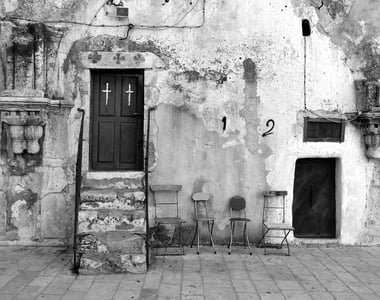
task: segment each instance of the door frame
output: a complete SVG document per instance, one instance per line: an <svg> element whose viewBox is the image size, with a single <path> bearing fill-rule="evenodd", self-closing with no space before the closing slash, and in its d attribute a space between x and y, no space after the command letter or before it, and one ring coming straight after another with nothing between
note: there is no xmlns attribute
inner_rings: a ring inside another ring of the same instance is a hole
<svg viewBox="0 0 380 300"><path fill-rule="evenodd" d="M88 130L89 134L88 143L88 171L93 172L139 172L143 171L144 149L143 145L144 143L144 107L145 103L144 84L145 69L90 69L90 81L89 122L89 126ZM94 110L95 110L93 101L94 83L94 74L102 73L126 75L127 73L139 75L137 80L139 88L141 87L141 91L142 111L141 120L139 121L141 126L140 134L141 140L140 142L141 144L139 156L139 168L135 169L106 169L100 170L92 168L92 159L93 151L92 151L94 136L93 128L94 124Z"/></svg>
<svg viewBox="0 0 380 300"><path fill-rule="evenodd" d="M79 39L73 44L73 48L76 52L75 59L70 60L65 86L66 91L75 107L70 116L75 128L71 133L73 143L69 144L70 149L70 153L77 153L77 133L79 129L81 114L77 112L76 108L80 108L85 111L84 118L83 145L82 174L85 178L97 180L118 177L123 177L134 178L138 176L142 176L143 171L96 171L90 169L89 151L90 131L90 106L91 84L91 78L90 74L92 70L124 70L139 69L144 70L144 93L150 81L157 76L158 72L167 68L165 61L160 57L152 52L132 51L121 49L117 51L104 51L103 43L94 43L92 51L84 50L77 45L83 45L77 41L83 41L88 42L88 39ZM145 119L147 112L146 107L155 103L151 98L146 99L146 93L144 99L144 135L145 133ZM114 58L118 55L123 59L118 60ZM92 37L95 39L100 37Z"/></svg>

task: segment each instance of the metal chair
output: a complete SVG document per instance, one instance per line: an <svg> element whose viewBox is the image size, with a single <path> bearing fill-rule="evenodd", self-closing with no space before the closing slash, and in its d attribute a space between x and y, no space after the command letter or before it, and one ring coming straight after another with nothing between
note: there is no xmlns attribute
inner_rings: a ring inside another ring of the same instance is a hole
<svg viewBox="0 0 380 300"><path fill-rule="evenodd" d="M265 242L265 238L282 238L280 244L278 244L277 248L281 248L286 241L287 249L287 254L289 257L290 253L289 243L287 239L290 232L294 230L291 224L286 223L285 212L285 196L287 195L287 191L267 191L263 194L264 196L263 210L262 219L262 237L259 242L259 246L264 248L264 255L268 254L267 253L267 248L272 246L273 248L274 244L270 245ZM270 222L268 220L268 213L270 210L274 212L272 213L282 220L277 220ZM281 235L269 235L269 231L281 232ZM281 197L280 201L275 201L277 197ZM276 210L280 214L275 214Z"/></svg>
<svg viewBox="0 0 380 300"><path fill-rule="evenodd" d="M181 225L186 221L179 217L178 202L178 192L182 189L182 185L151 185L150 188L152 192L153 196L155 210L155 214L154 221L158 227L162 224L166 224L175 225L178 229L178 246L173 245L165 244L165 251L164 255L184 255L184 249L181 238ZM172 247L178 247L180 250L180 254L167 254L166 251L169 246ZM166 194L165 197L160 197L157 196L158 193ZM174 199L168 195L175 193L174 201L169 201ZM156 209L163 205L163 209ZM174 216L173 211L176 211ZM165 200L159 200L162 198Z"/></svg>
<svg viewBox="0 0 380 300"><path fill-rule="evenodd" d="M229 250L228 254L230 255L231 253L235 228L236 222L244 222L244 245L248 245L249 254L252 255L252 253L248 236L247 222L248 222L252 221L250 219L246 217L246 202L244 198L240 196L235 196L230 199L229 207L230 215L230 225L231 233L229 246ZM241 211L243 211L243 217L241 217ZM232 216L236 214L236 217Z"/></svg>
<svg viewBox="0 0 380 300"><path fill-rule="evenodd" d="M194 208L195 216L193 220L196 222L196 227L193 239L192 240L190 248L192 248L196 236L197 238L197 254L199 254L199 245L200 241L199 224L201 222L207 222L209 236L211 244L216 255L216 251L212 235L215 219L215 218L208 215L208 202L210 198L209 194L200 192L199 192L192 195L192 199L194 204Z"/></svg>

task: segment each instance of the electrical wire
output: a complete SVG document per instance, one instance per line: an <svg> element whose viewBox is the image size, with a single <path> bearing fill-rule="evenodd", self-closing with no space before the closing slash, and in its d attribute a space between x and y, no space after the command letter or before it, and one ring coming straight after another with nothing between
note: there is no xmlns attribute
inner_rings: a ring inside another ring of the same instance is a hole
<svg viewBox="0 0 380 300"><path fill-rule="evenodd" d="M306 43L306 36L304 36L304 81L303 85L304 99L304 108L306 111L307 107L307 103L306 101L307 97L306 93L306 89L307 73L306 75L307 70L306 63L307 63L306 50L307 50Z"/></svg>
<svg viewBox="0 0 380 300"><path fill-rule="evenodd" d="M47 20L43 21L29 18L13 17L8 16L3 18L2 17L1 21L11 21L18 20L30 22L34 23L49 24L69 24L86 26L93 27L117 28L120 27L127 27L130 25L128 24L119 24L115 25L107 24L95 24L82 22L63 20Z"/></svg>
<svg viewBox="0 0 380 300"><path fill-rule="evenodd" d="M200 0L196 0L198 1L193 5L191 9L184 14L173 26L176 26L191 13L198 4Z"/></svg>
<svg viewBox="0 0 380 300"><path fill-rule="evenodd" d="M182 17L178 20L172 25L148 25L142 24L138 25L134 25L135 28L150 29L159 29L163 30L171 28L183 29L186 28L200 28L204 25L205 21L205 8L206 0L203 0L202 9L202 20L200 24L196 25L188 25L178 26L179 23L196 7L200 0L198 0L190 10Z"/></svg>
<svg viewBox="0 0 380 300"><path fill-rule="evenodd" d="M96 12L92 19L91 20L88 27L87 28L85 34L89 33L88 32L88 28L89 29L93 22L97 17L97 16L101 10L102 9L103 9L106 4L107 4L109 0L106 0L99 8Z"/></svg>
<svg viewBox="0 0 380 300"><path fill-rule="evenodd" d="M43 21L35 19L30 18L20 17L6 16L0 19L2 21L25 21L33 23L40 23L48 25L49 24L69 24L85 26L91 27L106 28L113 28L130 27L132 24L134 28L147 29L168 29L172 28L183 29L188 28L190 29L195 28L199 28L203 26L205 22L205 6L206 0L203 0L202 11L202 20L200 24L196 25L188 25L178 26L179 23L196 7L200 0L198 0L197 3L178 20L172 25L152 25L140 24L138 25L129 23L127 24L92 24L93 20L101 9L107 2L106 2L100 7L98 11L89 23L83 22L64 20L45 20Z"/></svg>
<svg viewBox="0 0 380 300"><path fill-rule="evenodd" d="M331 122L338 123L347 122L351 122L358 118L361 114L362 113L358 111L356 116L351 119L341 119L341 121L338 121L319 114L307 108L307 53L306 55L307 49L307 40L305 35L304 37L304 57L303 80L303 90L304 106L304 110L313 114L321 118ZM321 8L323 6L323 2L322 0L322 4Z"/></svg>
<svg viewBox="0 0 380 300"><path fill-rule="evenodd" d="M361 114L359 111L356 116L350 119L342 119L339 121L338 121L335 119L327 117L317 113L317 112L310 110L306 108L306 111L311 113L318 117L334 123L351 122L358 118Z"/></svg>
<svg viewBox="0 0 380 300"><path fill-rule="evenodd" d="M199 28L203 26L205 22L205 4L206 0L203 0L202 11L202 20L201 24L197 25L190 25L178 26L179 23L189 15L191 11L193 11L200 1L201 0L197 0L197 1L190 10L186 12L183 16L172 25L139 25L129 24L126 36L123 38L119 38L119 40L124 40L128 39L130 31L134 28L145 29L149 29L164 30L172 28L178 28L182 29L187 28Z"/></svg>
<svg viewBox="0 0 380 300"><path fill-rule="evenodd" d="M119 38L119 40L124 40L128 39L130 31L131 30L135 27L134 26L133 24L129 24L127 31L127 33L125 37L123 38Z"/></svg>

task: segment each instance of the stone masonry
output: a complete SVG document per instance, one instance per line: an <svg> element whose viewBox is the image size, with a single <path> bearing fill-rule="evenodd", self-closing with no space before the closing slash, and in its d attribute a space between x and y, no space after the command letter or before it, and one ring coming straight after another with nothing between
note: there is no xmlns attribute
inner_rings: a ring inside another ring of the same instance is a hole
<svg viewBox="0 0 380 300"><path fill-rule="evenodd" d="M109 273L123 273L127 272L136 273L142 273L146 271L145 233L145 219L144 202L145 196L143 190L143 177L135 179L114 178L109 180L87 180L81 192L81 198L80 209L78 219L78 251L80 264L79 273L84 274Z"/></svg>

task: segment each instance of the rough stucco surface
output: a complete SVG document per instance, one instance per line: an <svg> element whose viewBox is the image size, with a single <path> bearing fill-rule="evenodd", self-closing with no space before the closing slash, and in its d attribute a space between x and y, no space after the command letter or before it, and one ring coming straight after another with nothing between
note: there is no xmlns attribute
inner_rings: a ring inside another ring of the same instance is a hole
<svg viewBox="0 0 380 300"><path fill-rule="evenodd" d="M80 120L77 108L85 109L83 176L85 186L91 188L88 169L91 68L145 68L145 107L156 105L157 109L152 115L150 155L151 184L180 184L184 187L180 194L180 215L186 219L190 236L193 210L190 196L193 192L202 191L212 194L211 207L216 219L215 237L220 243L229 237L228 216L228 199L238 193L247 199L248 216L252 219L249 229L252 240L258 241L261 233L262 192L268 189L289 191L286 206L287 220L291 222L295 162L299 157L333 157L337 159L337 241L346 244L376 242L376 231L366 227L379 221L376 216L376 162L368 162L359 130L350 123L346 124L345 143L303 143L303 117L315 115L304 110L304 40L301 29L301 19L308 18L313 29L306 45L306 107L322 116L339 117L355 110L354 78L379 79L379 23L375 1L329 1L319 9L319 1L294 0L226 1L208 0L205 6L205 23L197 28L157 30L136 27L129 31L129 39L119 40L127 35L127 27L102 28L65 23L48 25L45 35L51 37L46 41L48 58L44 76L33 75L28 52L23 53L27 65L19 64L15 73L17 85L33 85L33 76L40 78L49 97L61 98L75 107L66 116L52 115L46 126L43 142L42 165L29 174L34 183L23 184L23 177L8 178L6 158L1 161L4 182L13 180L9 187L19 185L29 193L20 198L5 187L0 195L1 220L12 224L12 231L0 224L0 233L7 241L9 232L14 232L13 238L26 240L54 238L69 240L72 228L71 211L73 204L75 164ZM48 0L42 8L39 1L8 0L0 5L0 14L5 17L16 16L44 20L62 20L98 24L125 25L127 21L107 16L102 6L105 1ZM144 1L127 1L130 12L129 22L136 24L160 25L175 24L193 26L202 23L202 0L190 4L186 1ZM31 37L24 24L4 20L1 24L2 43L0 81L2 89L9 88L12 72L11 56L15 33L19 41L24 37L27 43ZM81 215L84 221L112 231L123 216L115 216L117 222L107 229L102 225L107 216L90 211ZM268 119L275 120L274 133L262 138ZM141 190L141 186L129 178L117 184ZM129 58L120 64L112 59L111 53L120 53ZM112 178L97 178L97 187L106 187ZM88 59L90 53L102 56L98 63ZM27 199L36 194L36 204L27 206ZM94 236L94 243L104 245L104 239ZM114 205L125 205L118 200ZM225 116L225 131L222 121Z"/></svg>

